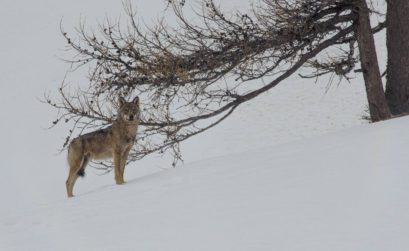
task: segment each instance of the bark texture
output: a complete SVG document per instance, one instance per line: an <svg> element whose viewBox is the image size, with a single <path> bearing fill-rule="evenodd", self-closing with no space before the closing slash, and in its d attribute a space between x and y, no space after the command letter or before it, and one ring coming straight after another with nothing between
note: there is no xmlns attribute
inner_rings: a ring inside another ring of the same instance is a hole
<svg viewBox="0 0 409 251"><path fill-rule="evenodd" d="M390 111L386 100L381 78L381 76L377 59L376 50L373 35L371 31L368 6L365 0L358 0L356 4L358 14L357 39L361 60L362 69L366 88L368 103L371 119L374 122L391 118Z"/></svg>
<svg viewBox="0 0 409 251"><path fill-rule="evenodd" d="M396 115L409 111L409 31L408 27L409 23L409 0L389 0L387 10L387 48L388 52L387 73L386 96L388 104L392 113Z"/></svg>

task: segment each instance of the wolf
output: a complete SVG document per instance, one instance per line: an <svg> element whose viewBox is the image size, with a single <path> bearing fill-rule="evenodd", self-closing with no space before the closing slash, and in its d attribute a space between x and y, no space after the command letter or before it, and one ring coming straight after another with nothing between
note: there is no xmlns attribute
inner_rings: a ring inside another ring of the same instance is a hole
<svg viewBox="0 0 409 251"><path fill-rule="evenodd" d="M118 185L124 183L124 171L129 152L136 141L137 130L140 120L140 114L139 97L135 97L131 102L127 102L123 97L119 97L119 107L117 117L111 126L79 136L71 141L68 148L68 154L69 174L66 183L67 197L73 197L73 188L78 176L85 176L85 168L90 160L100 160L109 158L113 159L114 164L115 180Z"/></svg>

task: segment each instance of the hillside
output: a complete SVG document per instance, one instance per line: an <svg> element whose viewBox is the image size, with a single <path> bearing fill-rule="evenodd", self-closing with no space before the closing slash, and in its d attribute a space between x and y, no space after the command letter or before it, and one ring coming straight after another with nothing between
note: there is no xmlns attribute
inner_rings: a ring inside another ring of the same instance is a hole
<svg viewBox="0 0 409 251"><path fill-rule="evenodd" d="M64 198L39 206L24 208L1 215L1 224L0 250L75 250L324 250L409 250L409 170L406 159L409 142L409 135L404 133L409 125L409 117L358 127L329 135L232 155L209 159L187 164L182 168L171 169L137 178L131 178L125 186L117 186L110 184L87 191L77 189L78 196L69 200Z"/></svg>

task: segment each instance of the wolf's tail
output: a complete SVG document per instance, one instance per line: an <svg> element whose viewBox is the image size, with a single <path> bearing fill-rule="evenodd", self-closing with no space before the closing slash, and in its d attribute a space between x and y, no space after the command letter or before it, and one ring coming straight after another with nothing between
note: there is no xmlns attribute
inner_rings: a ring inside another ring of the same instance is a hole
<svg viewBox="0 0 409 251"><path fill-rule="evenodd" d="M76 139L71 142L71 143L68 148L68 154L67 159L70 166L70 168L75 168L76 170L79 166L80 168L77 173L77 176L84 177L85 175L85 168L88 163L88 157L83 155L83 142L80 140Z"/></svg>
<svg viewBox="0 0 409 251"><path fill-rule="evenodd" d="M78 171L77 175L81 177L84 177L85 175L85 170L83 167Z"/></svg>
<svg viewBox="0 0 409 251"><path fill-rule="evenodd" d="M85 169L89 162L89 156L85 155L82 160L81 167L79 171L77 173L78 176L83 177L85 176Z"/></svg>

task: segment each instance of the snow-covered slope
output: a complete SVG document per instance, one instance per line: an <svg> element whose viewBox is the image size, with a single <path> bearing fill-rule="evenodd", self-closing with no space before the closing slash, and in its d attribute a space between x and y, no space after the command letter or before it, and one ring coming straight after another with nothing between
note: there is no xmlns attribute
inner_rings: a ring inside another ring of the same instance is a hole
<svg viewBox="0 0 409 251"><path fill-rule="evenodd" d="M409 169L407 159L409 118L401 118L390 121L358 127L325 136L257 150L190 163L183 168L172 169L137 178L131 178L123 187L110 184L87 191L76 189L77 197L69 200L62 198L43 205L3 213L0 218L0 250L230 250L372 250L409 250Z"/></svg>

